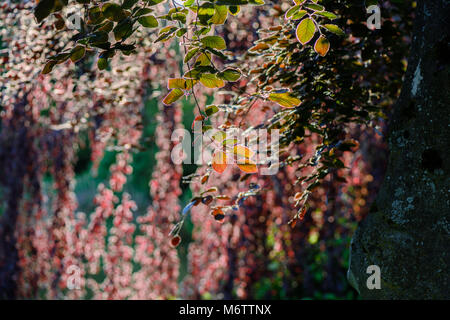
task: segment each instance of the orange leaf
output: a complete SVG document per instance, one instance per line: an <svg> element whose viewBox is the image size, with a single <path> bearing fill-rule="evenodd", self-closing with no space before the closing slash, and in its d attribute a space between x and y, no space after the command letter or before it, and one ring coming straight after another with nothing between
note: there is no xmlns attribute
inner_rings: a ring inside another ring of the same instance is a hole
<svg viewBox="0 0 450 320"><path fill-rule="evenodd" d="M323 57L327 54L330 48L330 43L324 36L320 36L317 40L315 44L314 49L317 53Z"/></svg>
<svg viewBox="0 0 450 320"><path fill-rule="evenodd" d="M248 160L244 161L246 162L242 162L237 164L240 170L241 169L243 172L248 173L256 173L258 172L258 168L257 168L256 164L255 164Z"/></svg>
<svg viewBox="0 0 450 320"><path fill-rule="evenodd" d="M213 169L218 173L220 174L224 172L225 171L227 167L227 163L226 162L227 160L226 155L224 152L220 151L216 151L213 155L212 164Z"/></svg>

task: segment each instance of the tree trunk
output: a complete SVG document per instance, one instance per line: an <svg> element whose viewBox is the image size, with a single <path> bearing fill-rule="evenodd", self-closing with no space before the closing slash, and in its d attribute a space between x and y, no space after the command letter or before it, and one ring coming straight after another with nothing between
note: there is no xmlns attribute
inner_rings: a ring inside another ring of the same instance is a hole
<svg viewBox="0 0 450 320"><path fill-rule="evenodd" d="M449 27L450 4L448 0L422 0L417 3L416 21L410 57L402 91L393 113L390 126L389 140L390 156L385 180L371 212L358 228L352 240L350 263L348 274L349 281L360 293L363 299L450 299L449 271L450 267L450 181L448 156L450 144L449 119L450 91L449 80L450 66ZM381 270L381 289L368 289L367 284L368 275L367 268L371 265L378 265Z"/></svg>

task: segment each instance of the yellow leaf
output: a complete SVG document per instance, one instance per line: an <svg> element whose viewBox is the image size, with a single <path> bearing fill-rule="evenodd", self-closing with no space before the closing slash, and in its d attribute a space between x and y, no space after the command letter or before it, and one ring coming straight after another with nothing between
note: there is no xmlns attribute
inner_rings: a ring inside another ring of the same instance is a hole
<svg viewBox="0 0 450 320"><path fill-rule="evenodd" d="M254 154L254 152L248 148L244 146L238 145L237 144L234 148L234 154L241 158L243 157L247 159L251 158Z"/></svg>
<svg viewBox="0 0 450 320"><path fill-rule="evenodd" d="M290 95L291 94L287 92L285 93L271 93L268 98L270 100L277 103L283 107L288 108L293 108L300 105L302 101L297 98Z"/></svg>
<svg viewBox="0 0 450 320"><path fill-rule="evenodd" d="M190 90L197 82L197 80L189 79L175 78L173 78L168 80L168 89L175 89Z"/></svg>

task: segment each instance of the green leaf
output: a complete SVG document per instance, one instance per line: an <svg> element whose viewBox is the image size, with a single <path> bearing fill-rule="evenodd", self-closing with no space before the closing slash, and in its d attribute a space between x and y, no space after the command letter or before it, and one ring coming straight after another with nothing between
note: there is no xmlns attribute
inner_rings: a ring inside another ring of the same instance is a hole
<svg viewBox="0 0 450 320"><path fill-rule="evenodd" d="M313 14L318 15L319 15L329 19L332 20L336 19L339 17L333 13L325 11L321 11L323 12L316 12Z"/></svg>
<svg viewBox="0 0 450 320"><path fill-rule="evenodd" d="M58 64L65 62L70 56L70 52L62 52L50 58L51 60L56 61L57 65Z"/></svg>
<svg viewBox="0 0 450 320"><path fill-rule="evenodd" d="M108 32L98 31L96 32L95 32L89 36L88 40L91 45L102 44L108 42Z"/></svg>
<svg viewBox="0 0 450 320"><path fill-rule="evenodd" d="M308 43L313 38L316 31L316 27L314 21L310 18L304 18L299 24L296 31L297 38L300 43L304 45Z"/></svg>
<svg viewBox="0 0 450 320"><path fill-rule="evenodd" d="M208 25L209 20L213 17L215 13L214 4L210 3L204 3L199 7L198 12L198 18L200 22L204 25Z"/></svg>
<svg viewBox="0 0 450 320"><path fill-rule="evenodd" d="M303 7L316 11L323 11L325 8L323 6L316 4L307 4L303 5Z"/></svg>
<svg viewBox="0 0 450 320"><path fill-rule="evenodd" d="M56 61L51 60L47 62L43 69L41 73L43 74L47 74L51 72L53 68L56 64Z"/></svg>
<svg viewBox="0 0 450 320"><path fill-rule="evenodd" d="M365 6L368 7L369 7L373 5L378 5L378 0L365 0Z"/></svg>
<svg viewBox="0 0 450 320"><path fill-rule="evenodd" d="M148 6L153 6L166 1L167 0L144 0L144 2L146 2Z"/></svg>
<svg viewBox="0 0 450 320"><path fill-rule="evenodd" d="M34 10L34 14L38 22L39 23L40 23L51 14L54 8L55 4L55 0L41 0L36 6Z"/></svg>
<svg viewBox="0 0 450 320"><path fill-rule="evenodd" d="M142 8L138 10L137 10L135 14L134 15L135 17L139 17L145 15L146 15L154 11L153 9L147 8Z"/></svg>
<svg viewBox="0 0 450 320"><path fill-rule="evenodd" d="M222 79L227 81L234 82L240 79L241 75L240 71L235 69L228 68L218 74L218 77Z"/></svg>
<svg viewBox="0 0 450 320"><path fill-rule="evenodd" d="M80 60L84 57L86 50L85 46L79 45L75 47L71 50L70 60L71 58L72 62L76 62Z"/></svg>
<svg viewBox="0 0 450 320"><path fill-rule="evenodd" d="M194 65L197 66L209 66L211 63L211 55L208 53L202 53L196 60Z"/></svg>
<svg viewBox="0 0 450 320"><path fill-rule="evenodd" d="M159 31L159 35L155 42L164 41L165 41L173 37L176 30L177 32L178 28L173 26L169 26L164 28Z"/></svg>
<svg viewBox="0 0 450 320"><path fill-rule="evenodd" d="M108 33L112 30L114 26L114 22L110 21L108 21L102 24L97 26L94 30L96 31L100 31Z"/></svg>
<svg viewBox="0 0 450 320"><path fill-rule="evenodd" d="M133 25L130 19L126 19L118 24L116 26L113 30L114 36L116 41L123 40L130 36L132 32L132 25Z"/></svg>
<svg viewBox="0 0 450 320"><path fill-rule="evenodd" d="M220 25L224 24L228 16L228 10L227 6L221 5L223 6L218 5L220 6L215 6L215 13L213 17L212 16L211 21L213 24Z"/></svg>
<svg viewBox="0 0 450 320"><path fill-rule="evenodd" d="M185 64L186 63L192 59L199 51L199 48L195 48L190 50L186 53L184 60Z"/></svg>
<svg viewBox="0 0 450 320"><path fill-rule="evenodd" d="M345 35L344 31L337 26L333 24L326 24L322 26L324 27L329 31L340 36L344 36Z"/></svg>
<svg viewBox="0 0 450 320"><path fill-rule="evenodd" d="M187 28L181 28L176 32L176 35L177 37L181 37L185 34L187 33Z"/></svg>
<svg viewBox="0 0 450 320"><path fill-rule="evenodd" d="M108 66L108 60L105 58L99 58L97 62L97 67L98 65L99 70L103 70L107 68Z"/></svg>
<svg viewBox="0 0 450 320"><path fill-rule="evenodd" d="M89 19L88 19L87 23L91 25L96 25L102 22L105 18L102 13L102 12L99 7L93 7L89 9L88 14Z"/></svg>
<svg viewBox="0 0 450 320"><path fill-rule="evenodd" d="M184 91L180 89L174 89L170 91L163 100L163 104L167 105L171 105L172 104L182 97L184 95Z"/></svg>
<svg viewBox="0 0 450 320"><path fill-rule="evenodd" d="M129 9L133 7L139 0L124 0L122 6L123 9Z"/></svg>
<svg viewBox="0 0 450 320"><path fill-rule="evenodd" d="M305 10L299 10L299 11L295 13L291 16L291 20L299 20L303 18L307 13L307 11Z"/></svg>
<svg viewBox="0 0 450 320"><path fill-rule="evenodd" d="M103 16L109 20L113 21L118 22L122 20L126 17L123 11L122 7L117 4L113 3L105 3L102 7L102 12Z"/></svg>
<svg viewBox="0 0 450 320"><path fill-rule="evenodd" d="M225 41L222 37L218 36L206 36L200 40L204 46L215 49L221 50L226 49L226 45Z"/></svg>
<svg viewBox="0 0 450 320"><path fill-rule="evenodd" d="M138 18L138 22L143 26L149 28L155 28L159 26L157 19L152 15L148 15L146 16L140 16L142 17Z"/></svg>
<svg viewBox="0 0 450 320"><path fill-rule="evenodd" d="M286 12L285 17L287 19L288 19L294 15L298 10L299 12L300 6L301 5L296 5L292 7Z"/></svg>
<svg viewBox="0 0 450 320"><path fill-rule="evenodd" d="M209 116L210 116L218 112L219 111L218 107L214 105L209 105L211 106L208 106L205 110L206 115Z"/></svg>
<svg viewBox="0 0 450 320"><path fill-rule="evenodd" d="M201 74L200 78L200 82L206 87L211 88L219 88L224 87L225 84L223 80L216 77L216 75L208 73L203 73L205 74Z"/></svg>

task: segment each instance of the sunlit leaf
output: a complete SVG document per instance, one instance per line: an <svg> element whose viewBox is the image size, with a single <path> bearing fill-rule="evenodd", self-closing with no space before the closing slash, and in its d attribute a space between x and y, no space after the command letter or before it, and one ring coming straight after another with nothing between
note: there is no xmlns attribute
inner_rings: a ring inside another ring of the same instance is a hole
<svg viewBox="0 0 450 320"><path fill-rule="evenodd" d="M184 60L185 63L189 62L199 51L201 49L197 48L196 48L189 50L186 54Z"/></svg>
<svg viewBox="0 0 450 320"><path fill-rule="evenodd" d="M338 17L338 16L330 12L324 11L320 12L317 12L314 14L319 15L325 17L331 20L337 19Z"/></svg>
<svg viewBox="0 0 450 320"><path fill-rule="evenodd" d="M244 146L240 145L236 145L233 150L234 154L238 156L238 160L240 158L244 158L248 159L252 157L254 155L254 151Z"/></svg>
<svg viewBox="0 0 450 320"><path fill-rule="evenodd" d="M322 26L324 27L329 31L340 36L344 36L345 35L344 31L337 26L333 24L326 24Z"/></svg>
<svg viewBox="0 0 450 320"><path fill-rule="evenodd" d="M322 5L314 4L306 4L302 6L305 8L306 8L316 11L323 11L325 9Z"/></svg>
<svg viewBox="0 0 450 320"><path fill-rule="evenodd" d="M163 100L163 104L167 105L171 105L172 104L182 97L184 95L184 91L180 89L174 89L170 91Z"/></svg>
<svg viewBox="0 0 450 320"><path fill-rule="evenodd" d="M299 11L300 7L300 5L296 5L292 7L286 12L285 17L287 19L288 19L298 11Z"/></svg>
<svg viewBox="0 0 450 320"><path fill-rule="evenodd" d="M299 20L303 18L307 13L307 11L305 10L300 10L296 12L289 18L292 20Z"/></svg>
<svg viewBox="0 0 450 320"><path fill-rule="evenodd" d="M207 36L205 37L204 37L200 40L204 46L215 49L221 50L226 49L226 45L225 41L222 37L218 36Z"/></svg>
<svg viewBox="0 0 450 320"><path fill-rule="evenodd" d="M168 80L168 89L175 89L190 90L197 82L197 80L189 79L176 78L172 78Z"/></svg>
<svg viewBox="0 0 450 320"><path fill-rule="evenodd" d="M277 103L282 106L286 108L293 108L300 105L301 101L297 98L292 96L289 92L284 92L286 93L271 93L268 98L270 100Z"/></svg>
<svg viewBox="0 0 450 320"><path fill-rule="evenodd" d="M224 172L226 170L227 166L227 158L226 154L222 151L217 151L213 154L212 161L212 167L216 172L220 174Z"/></svg>
<svg viewBox="0 0 450 320"><path fill-rule="evenodd" d="M240 70L228 68L218 74L218 77L222 79L230 82L234 82L240 79L241 75Z"/></svg>
<svg viewBox="0 0 450 320"><path fill-rule="evenodd" d="M306 44L313 38L316 31L316 27L314 21L310 18L304 18L299 24L296 31L297 38L302 45Z"/></svg>
<svg viewBox="0 0 450 320"><path fill-rule="evenodd" d="M215 6L215 13L211 20L212 23L218 25L224 24L225 20L226 21L228 14L228 10L227 6L223 5L218 5L220 6Z"/></svg>
<svg viewBox="0 0 450 320"><path fill-rule="evenodd" d="M210 116L218 112L219 111L218 107L214 105L212 105L208 106L205 110L205 114L206 112L207 116Z"/></svg>
<svg viewBox="0 0 450 320"><path fill-rule="evenodd" d="M245 161L238 162L237 165L241 171L245 172L246 173L257 173L258 171L257 165L249 160L245 160Z"/></svg>
<svg viewBox="0 0 450 320"><path fill-rule="evenodd" d="M324 36L320 36L317 40L315 44L314 49L319 55L324 56L328 53L330 46L330 42Z"/></svg>
<svg viewBox="0 0 450 320"><path fill-rule="evenodd" d="M201 74L200 78L200 82L206 87L211 88L220 88L224 86L225 84L223 80L216 77L216 75L208 73L203 73L205 74Z"/></svg>

